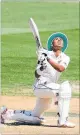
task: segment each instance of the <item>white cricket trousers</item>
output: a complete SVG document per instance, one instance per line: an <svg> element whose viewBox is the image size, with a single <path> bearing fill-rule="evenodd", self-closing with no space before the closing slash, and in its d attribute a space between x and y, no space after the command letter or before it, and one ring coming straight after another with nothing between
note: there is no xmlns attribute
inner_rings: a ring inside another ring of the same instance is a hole
<svg viewBox="0 0 80 135"><path fill-rule="evenodd" d="M46 88L42 87L41 88L37 88L34 90L34 94L35 94L37 98L36 103L36 105L33 111L32 112L32 116L40 117L44 112L45 111L49 109L51 106L53 96L54 98L55 93L58 93L59 91L60 84L59 86L59 84L51 83L46 85L48 86Z"/></svg>

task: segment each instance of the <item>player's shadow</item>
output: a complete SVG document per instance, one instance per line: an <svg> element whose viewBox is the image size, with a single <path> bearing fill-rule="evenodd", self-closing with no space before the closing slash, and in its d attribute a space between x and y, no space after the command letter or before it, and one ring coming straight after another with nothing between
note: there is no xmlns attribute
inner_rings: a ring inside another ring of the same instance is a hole
<svg viewBox="0 0 80 135"><path fill-rule="evenodd" d="M15 122L11 122L13 123L5 123L5 125L10 126L36 126L49 127L58 127L56 125L44 124L33 124L27 123L23 122L25 123Z"/></svg>

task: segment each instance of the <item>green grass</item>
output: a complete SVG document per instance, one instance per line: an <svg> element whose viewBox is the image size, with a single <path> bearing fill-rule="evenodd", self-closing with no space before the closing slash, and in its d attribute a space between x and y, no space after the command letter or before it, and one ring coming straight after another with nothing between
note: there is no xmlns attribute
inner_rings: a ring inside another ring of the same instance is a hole
<svg viewBox="0 0 80 135"><path fill-rule="evenodd" d="M35 51L36 49L35 45L35 41L32 38L32 34L28 33L26 34L17 34L3 35L2 38L2 86L5 85L10 85L21 84L29 86L32 85L32 84L34 80L34 72L36 64L37 59ZM62 76L62 79L77 80L79 80L79 51L78 53L79 48L78 43L75 41L78 41L78 30L68 30L63 32L66 33L70 39L70 44L66 52L69 56L70 56L71 60L70 64L68 68ZM39 34L41 34L43 38L42 39L43 44L45 44L46 41L48 36L47 32L43 32ZM73 40L72 41L72 36L75 36L75 39ZM51 31L50 33L52 33ZM27 34L27 38L26 36Z"/></svg>
<svg viewBox="0 0 80 135"><path fill-rule="evenodd" d="M78 92L79 93L73 92L72 95L72 97L80 98L80 93Z"/></svg>
<svg viewBox="0 0 80 135"><path fill-rule="evenodd" d="M52 2L17 2L11 1L13 2L1 2L2 10L2 27L5 28L27 28L29 29L28 21L30 17L33 17L37 24L40 30L42 29L49 30L59 30L66 29L79 28L79 5L78 3L74 3L58 2L60 3Z"/></svg>
<svg viewBox="0 0 80 135"><path fill-rule="evenodd" d="M21 30L24 28L26 29L26 33L21 33L9 34L5 34L1 36L1 42L2 48L1 46L1 51L2 59L1 57L2 62L1 66L2 68L1 73L1 77L2 91L4 94L9 93L11 93L11 89L14 96L15 95L17 90L17 89L23 93L25 93L21 90L25 87L25 89L27 89L27 87L31 88L34 82L34 72L36 64L37 58L35 53L36 49L35 42L33 38L32 33L29 32L30 30L28 23L29 17L33 17L37 24L40 31L41 40L45 48L46 44L48 38L53 32L60 31L64 33L68 36L69 42L69 46L66 52L66 54L70 56L71 60L71 61L68 68L63 74L61 77L61 80L65 80L78 81L79 79L79 7L78 3L70 3L62 2L58 3L48 2L42 3L44 2L3 2L1 3L2 7L2 28L6 30L5 28L11 29L14 28L20 28ZM29 91L29 92L26 90L26 94L29 95L33 95L33 92Z"/></svg>

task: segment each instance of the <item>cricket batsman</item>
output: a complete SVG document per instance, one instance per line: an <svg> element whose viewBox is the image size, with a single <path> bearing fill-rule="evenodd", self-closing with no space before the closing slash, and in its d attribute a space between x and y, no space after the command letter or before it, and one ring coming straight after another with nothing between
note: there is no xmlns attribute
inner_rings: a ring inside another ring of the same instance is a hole
<svg viewBox="0 0 80 135"><path fill-rule="evenodd" d="M50 108L52 99L55 95L57 97L57 101L54 103L57 103L58 107L58 112L57 110L58 117L57 126L60 127L66 127L71 128L75 127L75 124L68 121L69 108L71 96L71 87L68 80L60 84L58 82L60 76L62 72L64 72L68 66L68 65L70 61L70 57L65 54L64 51L67 49L68 45L68 40L66 35L60 32L58 32L53 34L48 38L47 47L47 49L42 49L44 48L39 49L37 53L38 57L38 60L37 65L35 70L35 74L34 93L37 98L35 108L31 111L25 111L27 110L20 111L7 109L6 107L1 107L1 111L0 109L1 115L1 122L4 123L6 119L10 120L14 120L22 122L28 122L32 124L40 124L45 121L44 120L42 117L42 115L46 110Z"/></svg>

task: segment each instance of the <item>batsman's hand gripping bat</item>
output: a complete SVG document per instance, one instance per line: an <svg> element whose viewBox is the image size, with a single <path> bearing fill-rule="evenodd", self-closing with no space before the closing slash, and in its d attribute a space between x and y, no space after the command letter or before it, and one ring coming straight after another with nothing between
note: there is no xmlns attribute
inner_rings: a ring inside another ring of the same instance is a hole
<svg viewBox="0 0 80 135"><path fill-rule="evenodd" d="M32 18L29 19L29 24L34 37L37 45L37 48L38 50L42 48L42 44L40 38L39 32L36 24Z"/></svg>

